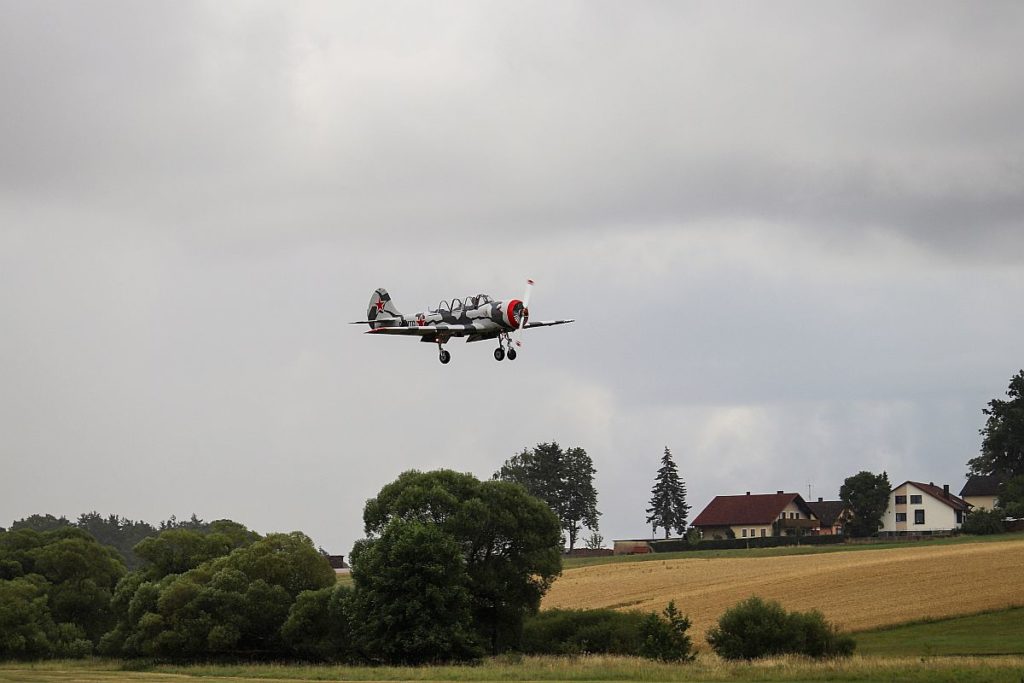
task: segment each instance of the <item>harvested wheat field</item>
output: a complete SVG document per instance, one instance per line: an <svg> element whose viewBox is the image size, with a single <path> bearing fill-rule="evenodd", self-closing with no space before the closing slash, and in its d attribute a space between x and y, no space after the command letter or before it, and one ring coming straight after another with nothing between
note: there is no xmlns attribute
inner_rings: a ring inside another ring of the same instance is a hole
<svg viewBox="0 0 1024 683"><path fill-rule="evenodd" d="M616 563L568 570L555 582L543 602L542 608L605 608L661 611L671 599L693 621L694 642L703 644L704 634L727 608L751 595L777 600L788 610L818 609L845 631L856 631L927 618L951 616L1024 605L1024 539L999 542L826 553L795 556L694 559Z"/></svg>

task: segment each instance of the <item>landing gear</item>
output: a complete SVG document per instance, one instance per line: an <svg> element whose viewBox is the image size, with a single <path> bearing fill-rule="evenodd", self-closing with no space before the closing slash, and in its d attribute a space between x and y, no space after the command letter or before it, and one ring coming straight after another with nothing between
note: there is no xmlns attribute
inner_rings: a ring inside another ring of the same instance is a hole
<svg viewBox="0 0 1024 683"><path fill-rule="evenodd" d="M496 361L501 361L506 358L510 360L516 360L517 353L513 347L511 340L508 333L503 333L498 336L499 341L499 345L493 354Z"/></svg>
<svg viewBox="0 0 1024 683"><path fill-rule="evenodd" d="M439 360L441 364L448 364L451 359L451 354L447 351L443 349L440 349L439 354Z"/></svg>

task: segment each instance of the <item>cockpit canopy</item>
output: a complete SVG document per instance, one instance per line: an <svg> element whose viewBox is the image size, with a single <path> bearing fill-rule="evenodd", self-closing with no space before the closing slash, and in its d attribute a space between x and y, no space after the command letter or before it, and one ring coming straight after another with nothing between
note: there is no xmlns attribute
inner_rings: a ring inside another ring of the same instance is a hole
<svg viewBox="0 0 1024 683"><path fill-rule="evenodd" d="M476 308L488 304L493 303L493 298L489 295L483 293L463 298L465 299L453 298L450 302L442 300L437 307L430 312L450 311L459 310L465 308Z"/></svg>

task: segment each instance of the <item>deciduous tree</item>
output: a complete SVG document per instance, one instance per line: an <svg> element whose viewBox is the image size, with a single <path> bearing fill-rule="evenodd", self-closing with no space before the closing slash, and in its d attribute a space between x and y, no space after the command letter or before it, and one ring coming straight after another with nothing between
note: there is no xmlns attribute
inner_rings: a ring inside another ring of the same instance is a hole
<svg viewBox="0 0 1024 683"><path fill-rule="evenodd" d="M491 651L499 651L517 643L524 615L536 611L542 597L561 570L559 522L549 507L527 493L521 486L505 481L480 481L471 475L446 470L428 472L409 471L381 489L378 496L368 501L364 511L365 530L371 542L380 537L395 519L435 526L456 541L464 561L474 627Z"/></svg>
<svg viewBox="0 0 1024 683"><path fill-rule="evenodd" d="M1024 370L1020 370L1018 374L1011 378L1007 392L1008 400L992 399L982 411L988 416L985 426L979 431L983 437L980 455L968 461L971 474L997 476L1004 481L1024 474Z"/></svg>
<svg viewBox="0 0 1024 683"><path fill-rule="evenodd" d="M879 476L867 471L862 471L857 474L847 478L840 489L840 497L853 513L852 519L846 524L846 531L849 535L857 537L870 536L877 532L888 504L891 487L886 471Z"/></svg>
<svg viewBox="0 0 1024 683"><path fill-rule="evenodd" d="M592 480L596 472L592 460L583 448L573 447L563 450L556 442L539 444L533 449L525 449L505 462L493 478L520 484L532 495L546 502L558 518L568 541L569 550L573 549L583 526L594 531L598 530L600 513L597 509L597 493Z"/></svg>

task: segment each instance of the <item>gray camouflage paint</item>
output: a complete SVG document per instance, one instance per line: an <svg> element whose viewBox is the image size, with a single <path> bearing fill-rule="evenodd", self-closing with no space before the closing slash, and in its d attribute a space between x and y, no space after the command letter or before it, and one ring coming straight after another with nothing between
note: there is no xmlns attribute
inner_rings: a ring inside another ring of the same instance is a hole
<svg viewBox="0 0 1024 683"><path fill-rule="evenodd" d="M453 337L467 337L467 342L477 341L499 337L507 339L508 334L516 330L522 318L524 328L548 326L569 323L574 320L561 320L528 322L529 312L518 299L496 300L484 293L448 302L442 301L436 309L405 316L399 312L385 288L378 288L371 296L367 311L367 319L353 324L366 323L371 327L368 333L420 336L422 341L443 344Z"/></svg>

